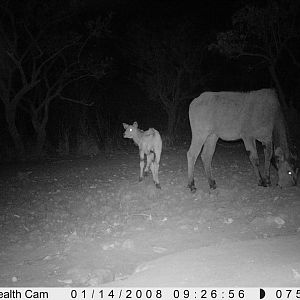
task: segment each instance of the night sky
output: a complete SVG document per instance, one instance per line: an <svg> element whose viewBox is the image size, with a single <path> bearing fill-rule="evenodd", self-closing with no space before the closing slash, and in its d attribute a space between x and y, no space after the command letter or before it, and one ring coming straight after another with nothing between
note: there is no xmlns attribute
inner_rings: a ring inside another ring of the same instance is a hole
<svg viewBox="0 0 300 300"><path fill-rule="evenodd" d="M78 145L81 133L78 120L85 124L87 132L92 133L100 149L104 146L106 138L112 133L117 139L121 137L121 123L138 121L142 128L156 127L161 131L170 134L170 114L163 103L153 93L153 88L147 90L141 82L141 76L145 78L149 70L143 69L147 63L151 67L150 57L147 57L147 52L165 48L166 55L164 68L170 72L183 68L186 76L179 85L182 94L190 94L183 97L175 111L173 135L185 136L189 128L187 113L189 104L197 95L206 90L229 90L246 91L274 86L266 65L252 56L233 59L208 46L216 42L217 34L232 29L232 14L249 3L263 8L269 1L224 0L180 1L119 0L85 1L74 0L61 3L32 1L8 1L11 13L21 25L16 29L19 36L24 38L16 48L16 58L21 57L27 46L30 32L32 36L38 36L39 29L53 18L65 13L68 17L61 21L45 34L28 53L26 59L21 64L25 77L32 78L33 62L39 53L44 53L38 64L50 57L56 49L50 46L65 47L72 33L79 36L78 45L85 45L80 52L80 62L96 70L98 75L88 77L65 86L59 95L51 100L47 110L48 118L45 130L44 144L49 144L55 153L59 144L61 131L69 131L71 148ZM15 125L22 140L26 140L32 149L38 134L37 128L41 125L46 113L38 107L46 93L46 87L63 73L65 63L69 66L79 52L79 46L62 51L64 57L48 62L45 66L37 84L22 96L16 107ZM295 99L299 89L295 88L299 80L299 72L284 53L277 62L278 76L286 96L290 99ZM5 117L7 109L3 100L0 106L2 144L9 145L7 149L14 148L14 141ZM88 24L95 24L97 18L103 19L108 18L107 26L100 34L91 36L86 43L82 42L89 33L90 28ZM11 81L15 89L10 95L11 103L18 90L22 90L21 75L18 69L13 69ZM13 39L12 28L7 13L2 9L2 26L8 34L8 39ZM12 58L7 57L7 46L4 42L1 50L2 70L12 67L6 63ZM294 39L289 45L294 52L298 47L299 41ZM34 107L39 125L34 127L32 109ZM195 63L183 62L187 57L183 51L187 51ZM159 82L157 74L152 73L147 80ZM72 81L83 69L72 70ZM188 24L186 31L180 32L181 24ZM146 30L148 36L141 34L139 30ZM101 70L95 66L106 64ZM8 76L2 75L6 85ZM295 106L299 106L299 101L294 101ZM22 28L23 20L27 27ZM5 70L1 74L9 74ZM197 52L203 46L203 51ZM3 151L3 157L8 150ZM41 17L45 13L46 18Z"/></svg>

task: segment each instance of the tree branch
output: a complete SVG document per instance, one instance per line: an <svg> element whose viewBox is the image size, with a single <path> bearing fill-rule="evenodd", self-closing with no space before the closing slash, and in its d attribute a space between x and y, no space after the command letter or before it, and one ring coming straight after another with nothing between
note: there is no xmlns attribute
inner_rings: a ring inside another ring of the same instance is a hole
<svg viewBox="0 0 300 300"><path fill-rule="evenodd" d="M287 45L285 45L285 49L286 49L294 64L299 68L300 68L300 63L296 58L294 54L292 52Z"/></svg>
<svg viewBox="0 0 300 300"><path fill-rule="evenodd" d="M39 75L43 67L50 61L56 57L62 52L66 49L70 47L75 45L77 43L75 42L70 43L72 44L68 44L63 47L57 51L55 52L41 63L41 64L37 69L35 74L35 78Z"/></svg>
<svg viewBox="0 0 300 300"><path fill-rule="evenodd" d="M11 59L19 70L21 77L22 83L23 85L27 85L27 79L21 63L14 55L15 54L9 53L11 52L6 51L7 54Z"/></svg>
<svg viewBox="0 0 300 300"><path fill-rule="evenodd" d="M37 42L37 41L42 34L41 30L35 39L32 34L26 25L25 23L24 25L25 30L29 36L31 40L27 47L24 51L20 59L22 61L26 56L32 48L34 46L40 54L37 56L40 57L43 53L43 52L39 46Z"/></svg>
<svg viewBox="0 0 300 300"><path fill-rule="evenodd" d="M94 102L89 103L85 103L81 101L77 100L67 97L65 97L60 94L58 96L63 100L64 100L78 104L80 104L86 106L93 106L94 104Z"/></svg>
<svg viewBox="0 0 300 300"><path fill-rule="evenodd" d="M270 63L272 62L271 58L266 55L258 53L254 53L245 51L241 51L237 56L236 54L236 57L245 56L261 57L262 58Z"/></svg>
<svg viewBox="0 0 300 300"><path fill-rule="evenodd" d="M36 80L36 81L31 82L25 86L22 87L14 96L12 100L12 102L16 103L19 102L19 101L23 95L24 95L35 86L39 83L40 80Z"/></svg>

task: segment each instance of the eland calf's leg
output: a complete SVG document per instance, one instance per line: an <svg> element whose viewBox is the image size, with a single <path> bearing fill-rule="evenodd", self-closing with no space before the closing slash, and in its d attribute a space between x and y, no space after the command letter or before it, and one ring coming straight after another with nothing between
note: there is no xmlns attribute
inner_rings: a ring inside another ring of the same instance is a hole
<svg viewBox="0 0 300 300"><path fill-rule="evenodd" d="M143 177L144 169L144 163L145 165L144 160L144 152L142 151L140 151L140 170L139 181L142 181L144 176Z"/></svg>
<svg viewBox="0 0 300 300"><path fill-rule="evenodd" d="M158 177L159 167L160 158L161 154L161 147L160 147L155 150L154 159L151 165L153 166L153 177L155 185L158 189L162 189L161 188Z"/></svg>
<svg viewBox="0 0 300 300"><path fill-rule="evenodd" d="M153 174L153 180L155 184L156 188L161 189L161 188L158 178L158 172L159 166L155 160L154 162L152 162L150 166L152 174Z"/></svg>
<svg viewBox="0 0 300 300"><path fill-rule="evenodd" d="M153 152L150 152L147 156L147 163L144 171L144 175L147 176L149 172L150 164L154 161L155 155Z"/></svg>

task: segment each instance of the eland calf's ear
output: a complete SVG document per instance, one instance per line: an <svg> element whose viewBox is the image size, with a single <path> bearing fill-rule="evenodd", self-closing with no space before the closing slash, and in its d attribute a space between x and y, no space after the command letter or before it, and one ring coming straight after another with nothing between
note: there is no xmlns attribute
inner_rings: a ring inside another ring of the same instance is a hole
<svg viewBox="0 0 300 300"><path fill-rule="evenodd" d="M125 123L123 123L124 130L125 129L127 129L129 125Z"/></svg>
<svg viewBox="0 0 300 300"><path fill-rule="evenodd" d="M133 126L137 128L138 127L138 123L135 121L133 124Z"/></svg>

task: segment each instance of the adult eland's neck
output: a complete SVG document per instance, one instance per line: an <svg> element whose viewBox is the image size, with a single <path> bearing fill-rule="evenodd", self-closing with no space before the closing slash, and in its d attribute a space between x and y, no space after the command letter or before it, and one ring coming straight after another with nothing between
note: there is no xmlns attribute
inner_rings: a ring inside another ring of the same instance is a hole
<svg viewBox="0 0 300 300"><path fill-rule="evenodd" d="M289 143L289 137L288 130L284 116L281 110L280 109L277 113L273 131L273 141L275 148L280 147L282 150L285 157L285 159L289 160L290 158Z"/></svg>

